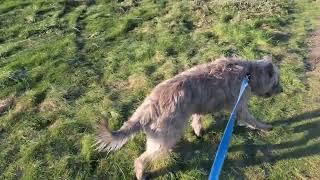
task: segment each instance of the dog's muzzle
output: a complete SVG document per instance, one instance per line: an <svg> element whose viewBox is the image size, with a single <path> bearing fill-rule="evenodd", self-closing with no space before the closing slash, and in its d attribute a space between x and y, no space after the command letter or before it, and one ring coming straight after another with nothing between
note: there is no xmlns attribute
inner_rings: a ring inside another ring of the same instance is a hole
<svg viewBox="0 0 320 180"><path fill-rule="evenodd" d="M278 83L274 89L275 93L278 94L283 92L283 87L279 84Z"/></svg>
<svg viewBox="0 0 320 180"><path fill-rule="evenodd" d="M270 91L264 94L264 97L268 98L272 96L272 95L279 94L283 92L283 88L279 83L274 85L273 85Z"/></svg>

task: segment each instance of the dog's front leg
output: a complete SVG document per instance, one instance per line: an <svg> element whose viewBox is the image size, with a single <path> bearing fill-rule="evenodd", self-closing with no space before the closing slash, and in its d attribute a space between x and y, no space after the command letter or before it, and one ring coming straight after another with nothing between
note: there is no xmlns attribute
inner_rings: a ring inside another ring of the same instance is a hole
<svg viewBox="0 0 320 180"><path fill-rule="evenodd" d="M250 114L246 103L242 103L244 104L238 104L240 105L238 111L238 117L237 124L240 126L244 126L248 127L252 129L256 129L260 130L264 132L268 132L268 131L272 130L272 125L266 124L258 121Z"/></svg>
<svg viewBox="0 0 320 180"><path fill-rule="evenodd" d="M203 133L203 125L201 120L202 116L203 115L197 114L193 114L191 118L192 120L191 125L197 137L201 137Z"/></svg>

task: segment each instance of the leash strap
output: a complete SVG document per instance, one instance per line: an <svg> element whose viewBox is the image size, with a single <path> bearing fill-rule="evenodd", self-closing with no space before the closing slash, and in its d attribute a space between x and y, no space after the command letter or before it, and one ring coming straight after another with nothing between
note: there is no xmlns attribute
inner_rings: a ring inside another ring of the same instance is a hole
<svg viewBox="0 0 320 180"><path fill-rule="evenodd" d="M209 180L218 180L224 161L225 158L227 154L228 148L229 145L231 140L233 128L235 123L236 115L236 111L239 103L243 94L249 83L249 75L246 75L242 82L239 95L235 105L232 111L225 130L221 141L218 148L215 158L214 163L211 169L210 175L209 176Z"/></svg>

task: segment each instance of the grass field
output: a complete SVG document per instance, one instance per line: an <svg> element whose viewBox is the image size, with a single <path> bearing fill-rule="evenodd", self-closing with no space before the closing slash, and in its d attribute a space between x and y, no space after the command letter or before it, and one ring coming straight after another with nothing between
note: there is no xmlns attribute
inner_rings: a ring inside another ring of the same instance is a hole
<svg viewBox="0 0 320 180"><path fill-rule="evenodd" d="M0 100L7 100L11 105L4 109L0 117L0 179L134 179L133 160L144 151L145 139L143 133L139 134L119 151L109 154L97 153L92 146L94 142L95 123L102 117L108 117L111 129L118 129L134 111L155 85L194 65L211 61L220 56L238 55L251 60L260 58L265 55L272 55L276 64L280 67L284 93L271 99L251 98L250 109L256 117L272 124L274 128L272 132L264 134L241 127L236 127L228 155L222 173L222 179L320 179L320 72L310 68L313 64L308 61L308 37L320 24L320 2L309 0L261 0L255 1L237 0L211 1L197 0L193 1L145 0L119 1L103 0L36 0L0 0ZM149 168L158 179L207 179L215 153L228 117L228 111L212 115L207 115L204 122L206 129L203 137L198 140L189 127L175 151L167 158L158 161Z"/></svg>

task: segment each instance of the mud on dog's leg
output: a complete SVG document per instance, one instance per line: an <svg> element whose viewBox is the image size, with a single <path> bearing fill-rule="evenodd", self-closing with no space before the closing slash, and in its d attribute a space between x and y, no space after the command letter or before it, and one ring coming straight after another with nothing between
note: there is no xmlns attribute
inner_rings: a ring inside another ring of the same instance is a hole
<svg viewBox="0 0 320 180"><path fill-rule="evenodd" d="M195 134L199 137L202 136L203 130L203 125L201 120L202 116L203 115L197 114L193 114L191 117L191 125L193 129Z"/></svg>

